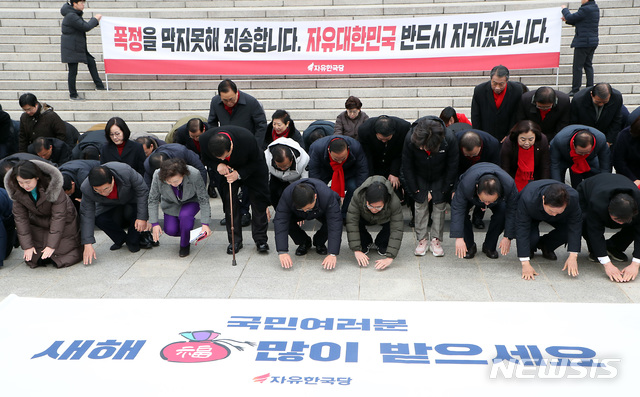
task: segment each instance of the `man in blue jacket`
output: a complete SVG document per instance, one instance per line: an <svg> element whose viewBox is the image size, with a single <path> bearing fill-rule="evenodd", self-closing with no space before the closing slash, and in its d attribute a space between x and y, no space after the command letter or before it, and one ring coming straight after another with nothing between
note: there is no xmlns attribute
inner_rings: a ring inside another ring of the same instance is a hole
<svg viewBox="0 0 640 397"><path fill-rule="evenodd" d="M598 32L599 20L600 16L599 12L599 8L594 0L581 0L582 6L573 14L568 10L566 5L562 5L562 18L567 24L575 26L575 35L570 46L574 48L573 67L573 74L572 87L569 95L572 96L580 90L582 79L582 69L584 68L586 76L586 87L591 87L594 83L594 73L592 62L594 53L599 43Z"/></svg>

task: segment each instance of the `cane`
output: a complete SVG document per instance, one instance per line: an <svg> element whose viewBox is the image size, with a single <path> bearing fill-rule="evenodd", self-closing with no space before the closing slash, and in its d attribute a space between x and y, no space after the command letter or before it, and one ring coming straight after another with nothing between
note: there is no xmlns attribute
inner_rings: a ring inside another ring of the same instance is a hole
<svg viewBox="0 0 640 397"><path fill-rule="evenodd" d="M229 186L229 201L231 226L232 242L232 251L233 257L232 262L232 266L236 266L237 265L235 255L235 243L234 222L233 208L232 187L232 182L228 182Z"/></svg>

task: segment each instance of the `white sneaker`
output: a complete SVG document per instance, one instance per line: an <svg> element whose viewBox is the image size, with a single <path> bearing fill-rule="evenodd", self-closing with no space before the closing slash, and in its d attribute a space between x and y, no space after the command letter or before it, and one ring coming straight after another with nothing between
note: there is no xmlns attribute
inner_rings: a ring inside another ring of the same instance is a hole
<svg viewBox="0 0 640 397"><path fill-rule="evenodd" d="M432 238L430 244L430 249L435 257L440 257L444 256L444 251L438 238Z"/></svg>
<svg viewBox="0 0 640 397"><path fill-rule="evenodd" d="M426 239L421 239L423 240L420 240L415 250L414 254L417 256L424 256L426 253L428 248L427 241Z"/></svg>

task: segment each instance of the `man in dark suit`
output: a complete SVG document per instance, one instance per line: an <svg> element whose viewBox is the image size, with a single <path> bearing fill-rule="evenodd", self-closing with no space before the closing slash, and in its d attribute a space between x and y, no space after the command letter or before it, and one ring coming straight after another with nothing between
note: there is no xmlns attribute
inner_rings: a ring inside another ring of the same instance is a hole
<svg viewBox="0 0 640 397"><path fill-rule="evenodd" d="M34 140L35 141L28 146L28 153L34 154L43 159L48 160L58 166L63 164L72 159L72 152L68 145L64 142L56 138L39 137Z"/></svg>
<svg viewBox="0 0 640 397"><path fill-rule="evenodd" d="M259 253L266 253L270 249L267 242L268 210L269 203L268 170L263 153L250 131L242 127L228 125L210 129L200 136L203 163L209 167L215 168L220 175L224 177L220 187L224 210L229 244L227 248L227 253L232 255L234 248L237 253L242 247L242 232L238 190L242 185L248 195L248 201L253 209L253 217L251 221L252 236ZM233 215L235 247L232 246L231 221ZM229 206L230 194L233 201L233 213L231 213Z"/></svg>
<svg viewBox="0 0 640 397"><path fill-rule="evenodd" d="M499 65L491 69L490 80L475 87L471 106L472 125L474 129L478 129L489 133L501 142L506 137L516 121L516 113L523 91L521 85L509 81L509 71L505 66Z"/></svg>
<svg viewBox="0 0 640 397"><path fill-rule="evenodd" d="M581 181L596 174L611 172L610 149L606 142L606 137L601 132L594 128L583 125L569 125L559 132L550 144L551 170L551 179L564 183L567 169L569 169L572 188L576 188Z"/></svg>
<svg viewBox="0 0 640 397"><path fill-rule="evenodd" d="M451 205L451 214L450 237L456 239L456 255L461 258L470 259L474 257L477 252L472 225L468 213L472 206L478 206L484 210L491 209L492 215L482 249L483 253L492 259L498 258L497 246L499 236L504 230L504 236L499 244L502 255L508 254L511 244L511 239L515 238L515 221L518 192L514 180L503 170L497 165L490 163L480 163L473 166L460 177Z"/></svg>
<svg viewBox="0 0 640 397"><path fill-rule="evenodd" d="M302 179L294 182L285 189L280 199L274 220L274 226L276 245L282 268L290 268L293 264L288 251L288 237L290 236L298 247L295 252L296 256L304 256L312 244L316 246L316 253L326 256L322 263L324 269L334 269L336 262L336 257L340 251L342 232L342 218L340 210L340 197L323 182L315 179ZM313 219L318 219L322 225L312 239L299 227L299 222ZM328 242L328 247L324 244Z"/></svg>
<svg viewBox="0 0 640 397"><path fill-rule="evenodd" d="M150 155L147 158L144 163L145 172L144 177L145 183L150 187L155 170L159 169L164 161L173 158L179 158L184 160L186 164L198 169L206 185L207 176L207 172L199 156L195 153L184 146L176 143L171 144L166 144L159 147Z"/></svg>
<svg viewBox="0 0 640 397"><path fill-rule="evenodd" d="M459 163L457 174L458 177L468 170L472 166L480 162L487 162L500 165L500 154L501 146L499 141L491 135L483 131L479 130L470 129L461 131L455 133L460 148ZM484 229L485 226L483 221L484 213L479 207L475 207L473 213L471 222L477 229Z"/></svg>
<svg viewBox="0 0 640 397"><path fill-rule="evenodd" d="M91 264L93 259L97 259L94 249L92 245L95 241L94 234L94 226L97 226L105 232L114 243L109 250L118 250L125 242L130 252L137 252L141 248L151 248L153 244L140 241L140 232L146 231L148 215L148 187L144 182L141 175L128 165L120 162L110 162L93 168L81 186L83 198L80 205L81 233L81 242L84 246L83 261L85 265ZM124 227L128 228L127 232L122 231Z"/></svg>
<svg viewBox="0 0 640 397"><path fill-rule="evenodd" d="M516 215L516 231L517 253L522 265L522 278L526 280L533 280L536 273L530 263L537 249L541 249L543 258L550 260L558 260L554 249L568 243L567 249L569 256L562 270L567 270L568 274L574 277L578 275L577 257L580 251L582 222L582 213L580 207L578 193L574 189L556 181L547 179L529 182L519 194ZM543 221L552 226L553 230L540 238L539 225Z"/></svg>
<svg viewBox="0 0 640 397"><path fill-rule="evenodd" d="M633 182L623 175L613 174L600 174L583 181L578 187L579 198L583 216L583 234L590 252L589 259L600 262L611 281L622 282L632 281L636 278L640 264L640 218L638 214L638 207L640 203L640 191ZM633 261L621 271L611 263L611 259L621 262L627 262L628 258L624 251L634 241ZM606 228L621 229L606 241L604 234Z"/></svg>
<svg viewBox="0 0 640 397"><path fill-rule="evenodd" d="M605 134L610 145L615 143L618 134L621 130L624 124L624 117L622 113L623 101L622 95L619 91L612 88L610 84L606 83L599 83L594 86L586 88L575 94L571 106L571 124L581 124L593 127Z"/></svg>
<svg viewBox="0 0 640 397"><path fill-rule="evenodd" d="M363 150L358 141L347 136L328 136L317 140L312 144L310 149L309 174L310 178L318 179L327 184L331 182L331 189L337 193L342 198L342 213L344 218L354 191L364 182L369 175L369 167Z"/></svg>
<svg viewBox="0 0 640 397"><path fill-rule="evenodd" d="M542 86L535 91L530 91L522 95L516 117L516 121L527 120L533 121L539 126L550 142L559 131L570 124L571 111L570 99L567 94L557 91L550 87Z"/></svg>

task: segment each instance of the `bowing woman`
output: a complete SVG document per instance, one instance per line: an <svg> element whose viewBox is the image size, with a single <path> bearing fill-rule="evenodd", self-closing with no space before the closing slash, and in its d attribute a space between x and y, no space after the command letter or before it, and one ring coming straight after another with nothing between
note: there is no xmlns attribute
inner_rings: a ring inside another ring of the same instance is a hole
<svg viewBox="0 0 640 397"><path fill-rule="evenodd" d="M542 133L540 128L536 123L529 120L522 120L515 125L511 130L507 139L504 140L501 151L501 168L509 174L515 180L517 189L520 192L530 181L550 178L550 155L549 144L546 136Z"/></svg>
<svg viewBox="0 0 640 397"><path fill-rule="evenodd" d="M53 165L37 160L28 161L24 160L17 163L5 176L5 186L9 195L13 201L13 212L20 245L24 251L23 257L26 263L32 268L45 265L51 262L58 268L70 266L82 260L82 252L80 244L77 213L73 204L62 188L63 180L62 175Z"/></svg>
<svg viewBox="0 0 640 397"><path fill-rule="evenodd" d="M171 236L180 236L180 242L179 257L187 257L190 252L190 232L195 222L195 216L200 210L201 214L202 229L208 237L212 233L209 225L211 213L208 195L202 178L198 170L192 166L188 166L184 160L179 158L165 160L159 169L154 172L148 200L149 220L152 226L153 241L158 241L162 229L158 222L158 203L164 213L164 224L165 232Z"/></svg>

